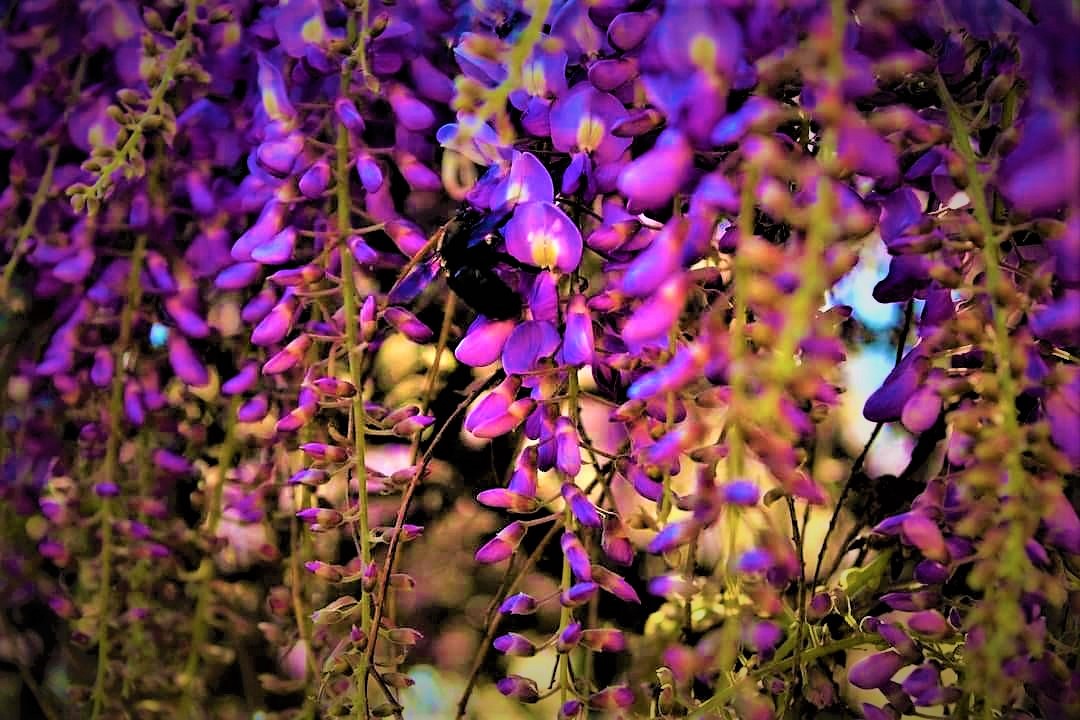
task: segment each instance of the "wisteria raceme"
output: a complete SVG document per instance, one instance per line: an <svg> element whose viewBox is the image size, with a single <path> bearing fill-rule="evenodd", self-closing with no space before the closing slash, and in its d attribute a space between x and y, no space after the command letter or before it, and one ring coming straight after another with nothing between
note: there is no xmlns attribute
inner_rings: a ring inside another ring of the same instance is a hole
<svg viewBox="0 0 1080 720"><path fill-rule="evenodd" d="M926 712L951 717L1071 717L1080 713L1077 559L1080 554L1080 242L1079 9L1065 0L288 0L30 1L0 14L0 324L0 697L19 717L583 717L898 718Z"/></svg>

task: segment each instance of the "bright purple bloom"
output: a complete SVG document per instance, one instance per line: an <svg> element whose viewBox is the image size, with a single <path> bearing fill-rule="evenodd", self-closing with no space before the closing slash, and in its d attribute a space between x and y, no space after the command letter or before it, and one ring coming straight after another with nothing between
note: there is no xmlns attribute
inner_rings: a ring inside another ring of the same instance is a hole
<svg viewBox="0 0 1080 720"><path fill-rule="evenodd" d="M907 663L902 656L891 650L876 653L861 660L851 667L848 677L850 683L858 688L867 689L879 688L892 679L892 676Z"/></svg>
<svg viewBox="0 0 1080 720"><path fill-rule="evenodd" d="M567 273L576 270L581 259L583 243L580 231L563 211L550 202L530 201L518 205L504 231L508 252L522 262L543 268L554 269Z"/></svg>
<svg viewBox="0 0 1080 720"><path fill-rule="evenodd" d="M673 129L667 129L659 138L653 148L624 168L618 177L618 189L628 197L632 206L641 209L653 209L668 204L686 180L693 164L693 150L684 135Z"/></svg>
<svg viewBox="0 0 1080 720"><path fill-rule="evenodd" d="M582 490L572 483L563 483L561 490L562 497L568 503L572 513L579 523L589 527L600 528L602 524L599 512Z"/></svg>
<svg viewBox="0 0 1080 720"><path fill-rule="evenodd" d="M573 532L565 531L561 537L560 544L563 554L569 564L574 575L578 580L587 581L592 580L591 566L588 555L580 541Z"/></svg>

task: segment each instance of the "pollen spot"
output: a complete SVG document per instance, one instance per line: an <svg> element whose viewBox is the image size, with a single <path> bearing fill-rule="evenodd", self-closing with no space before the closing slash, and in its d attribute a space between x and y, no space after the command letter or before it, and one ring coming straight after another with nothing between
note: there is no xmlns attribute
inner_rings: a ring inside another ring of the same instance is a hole
<svg viewBox="0 0 1080 720"><path fill-rule="evenodd" d="M546 93L546 79L542 63L535 61L527 65L524 69L522 79L524 88L531 96L540 96Z"/></svg>
<svg viewBox="0 0 1080 720"><path fill-rule="evenodd" d="M95 123L89 128L88 135L88 141L91 147L97 148L105 146L105 134L101 123Z"/></svg>
<svg viewBox="0 0 1080 720"><path fill-rule="evenodd" d="M546 268L555 267L559 254L559 246L549 230L535 230L528 233L527 238L532 254L533 264L539 267Z"/></svg>
<svg viewBox="0 0 1080 720"><path fill-rule="evenodd" d="M324 39L324 27L320 17L316 16L311 18L302 25L301 32L301 36L304 41L310 43L321 43Z"/></svg>
<svg viewBox="0 0 1080 720"><path fill-rule="evenodd" d="M596 150L602 142L605 132L605 127L601 119L595 116L589 115L585 115L579 123L577 131L577 144L580 149L585 152L590 152Z"/></svg>
<svg viewBox="0 0 1080 720"><path fill-rule="evenodd" d="M264 90L262 94L262 101L266 112L268 116L275 119L281 116L280 106L274 93L271 91Z"/></svg>
<svg viewBox="0 0 1080 720"><path fill-rule="evenodd" d="M718 49L714 39L704 34L696 34L690 42L689 51L691 61L697 66L706 71L712 71L715 67L718 54Z"/></svg>
<svg viewBox="0 0 1080 720"><path fill-rule="evenodd" d="M508 184L507 191L507 200L514 203L527 202L530 198L528 188L521 180L515 179Z"/></svg>
<svg viewBox="0 0 1080 720"><path fill-rule="evenodd" d="M239 23L234 22L226 25L223 34L223 45L227 47L233 46L239 43L242 37L241 27Z"/></svg>
<svg viewBox="0 0 1080 720"><path fill-rule="evenodd" d="M115 36L120 40L126 40L130 38L134 35L134 28L125 15L121 12L116 12L114 16L113 29Z"/></svg>

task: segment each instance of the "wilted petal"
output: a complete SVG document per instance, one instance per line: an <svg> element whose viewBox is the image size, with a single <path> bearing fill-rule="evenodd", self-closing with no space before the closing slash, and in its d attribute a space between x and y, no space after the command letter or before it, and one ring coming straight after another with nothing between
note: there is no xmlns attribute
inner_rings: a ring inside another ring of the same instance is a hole
<svg viewBox="0 0 1080 720"><path fill-rule="evenodd" d="M499 612L503 614L509 614L522 615L534 613L538 605L534 598L524 593L519 593L514 595L507 597L500 607Z"/></svg>
<svg viewBox="0 0 1080 720"><path fill-rule="evenodd" d="M535 682L530 679L515 675L510 675L497 681L496 686L500 693L524 703L534 703L538 701L539 697L539 692Z"/></svg>

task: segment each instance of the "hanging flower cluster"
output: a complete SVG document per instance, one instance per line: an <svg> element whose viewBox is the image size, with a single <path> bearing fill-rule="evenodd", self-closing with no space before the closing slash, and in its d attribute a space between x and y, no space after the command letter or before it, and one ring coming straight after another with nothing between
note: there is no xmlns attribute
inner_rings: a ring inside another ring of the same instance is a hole
<svg viewBox="0 0 1080 720"><path fill-rule="evenodd" d="M553 717L812 717L819 713L892 720L924 710L953 717L1065 717L1078 713L1080 390L1080 13L1067 1L933 0L336 0L32 1L15 4L0 21L0 261L0 659L19 670L25 698L51 718L67 705L87 717L512 717L527 702ZM869 380L852 368L874 348L886 349L890 369ZM867 308L891 311L876 325Z"/></svg>

